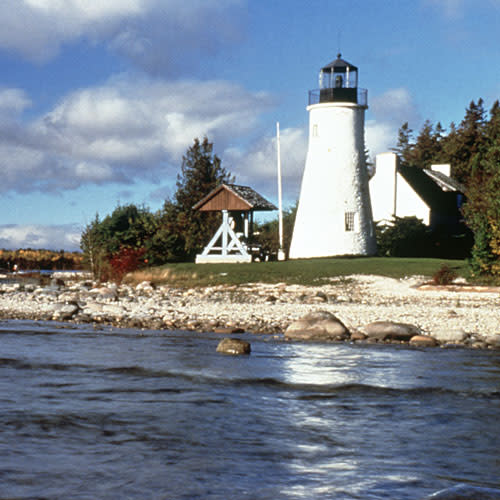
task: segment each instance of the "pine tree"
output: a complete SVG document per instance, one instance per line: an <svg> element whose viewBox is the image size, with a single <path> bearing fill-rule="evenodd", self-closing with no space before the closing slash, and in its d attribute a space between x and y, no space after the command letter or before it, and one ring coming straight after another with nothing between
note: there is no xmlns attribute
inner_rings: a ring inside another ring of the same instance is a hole
<svg viewBox="0 0 500 500"><path fill-rule="evenodd" d="M171 256L177 260L192 259L208 242L220 223L218 213L203 213L193 210L193 206L205 196L221 184L234 182L234 178L221 164L221 160L213 152L213 144L205 137L201 143L197 137L192 145L183 156L181 171L177 178L177 190L173 199L165 202L163 213L162 231L164 240L171 245L168 251Z"/></svg>
<svg viewBox="0 0 500 500"><path fill-rule="evenodd" d="M472 101L466 110L465 117L457 128L452 128L448 136L445 149L447 154L448 160L452 167L452 177L465 184L467 184L471 170L474 157L478 154L484 144L485 134L485 112L483 106L483 100L480 98L477 103Z"/></svg>
<svg viewBox="0 0 500 500"><path fill-rule="evenodd" d="M441 161L442 155L442 151L441 138L443 131L441 124L439 122L435 129L430 121L426 120L418 136L412 151L411 160L411 165L421 168L429 168L432 163Z"/></svg>
<svg viewBox="0 0 500 500"><path fill-rule="evenodd" d="M408 165L412 163L413 148L412 139L413 130L409 126L408 122L405 122L400 128L398 132L398 139L396 147L391 149L399 156L402 165Z"/></svg>

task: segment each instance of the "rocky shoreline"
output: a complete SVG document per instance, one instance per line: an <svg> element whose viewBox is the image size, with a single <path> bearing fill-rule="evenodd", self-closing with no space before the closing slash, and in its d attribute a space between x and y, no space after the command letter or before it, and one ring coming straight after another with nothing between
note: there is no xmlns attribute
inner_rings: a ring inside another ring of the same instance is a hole
<svg viewBox="0 0 500 500"><path fill-rule="evenodd" d="M427 285L422 277L411 277L399 280L377 276L354 276L339 278L317 286L253 283L237 286L222 285L202 288L181 289L165 285L155 287L147 281L136 286L107 284L99 286L90 280L79 279L63 274L54 274L49 284L44 286L33 282L0 282L0 317L4 319L21 319L67 321L78 323L106 324L124 327L228 333L244 332L277 335L286 339L293 339L291 324L313 313L332 315L345 326L347 332L339 336L302 336L304 340L335 340L372 343L406 343L416 336L422 337L422 345L454 346L461 345L476 348L500 348L500 290L494 288L468 287L460 283L450 287L434 287ZM404 335L398 334L402 324L411 329ZM385 330L379 328L385 323Z"/></svg>

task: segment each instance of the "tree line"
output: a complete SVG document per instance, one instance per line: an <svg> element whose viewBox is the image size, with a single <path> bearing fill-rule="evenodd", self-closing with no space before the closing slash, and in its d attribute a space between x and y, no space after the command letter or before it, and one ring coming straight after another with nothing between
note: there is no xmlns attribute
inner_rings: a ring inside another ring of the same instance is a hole
<svg viewBox="0 0 500 500"><path fill-rule="evenodd" d="M24 270L78 270L83 268L83 257L81 252L75 252L56 251L41 249L26 249L10 250L0 249L0 269L7 271Z"/></svg>
<svg viewBox="0 0 500 500"><path fill-rule="evenodd" d="M463 184L466 198L463 208L465 223L473 233L474 241L471 253L471 268L475 275L500 275L500 199L498 195L500 186L500 105L497 99L489 111L485 112L483 99L470 103L461 122L457 125L451 123L447 132L439 122L435 125L427 120L415 138L407 123L403 124L399 130L397 145L394 149L403 164L417 168L427 168L434 163L449 163L451 167L451 177Z"/></svg>

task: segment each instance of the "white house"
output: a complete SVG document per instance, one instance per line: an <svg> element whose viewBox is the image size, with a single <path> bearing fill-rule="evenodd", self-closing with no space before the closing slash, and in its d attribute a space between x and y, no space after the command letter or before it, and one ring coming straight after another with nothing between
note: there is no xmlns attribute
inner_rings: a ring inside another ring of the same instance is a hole
<svg viewBox="0 0 500 500"><path fill-rule="evenodd" d="M435 227L439 225L450 227L455 226L461 218L460 210L463 200L464 187L450 177L450 164L431 165L429 169L423 169L412 167L404 167L400 165L398 156L392 152L377 154L375 172L371 179L369 184L373 218L377 222L389 222L395 217L402 217L415 216L423 221L427 225Z"/></svg>

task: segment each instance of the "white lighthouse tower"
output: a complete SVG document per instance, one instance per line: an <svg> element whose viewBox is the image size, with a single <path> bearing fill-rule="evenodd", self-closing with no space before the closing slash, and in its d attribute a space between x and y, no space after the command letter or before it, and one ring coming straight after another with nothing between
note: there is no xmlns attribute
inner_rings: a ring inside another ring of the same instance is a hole
<svg viewBox="0 0 500 500"><path fill-rule="evenodd" d="M342 59L339 53L337 59L320 70L319 79L320 89L309 91L309 145L290 251L290 259L349 255L373 255L376 251L376 242L372 216L365 156L364 133L364 114L367 107L367 90L358 88L358 69Z"/></svg>

